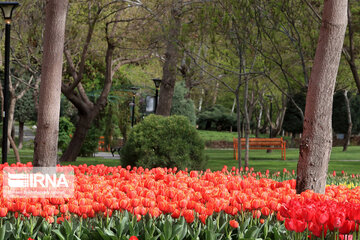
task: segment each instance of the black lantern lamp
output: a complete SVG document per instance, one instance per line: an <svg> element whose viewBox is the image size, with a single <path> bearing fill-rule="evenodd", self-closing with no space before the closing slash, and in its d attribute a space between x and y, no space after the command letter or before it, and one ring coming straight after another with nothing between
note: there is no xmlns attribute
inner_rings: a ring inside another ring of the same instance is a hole
<svg viewBox="0 0 360 240"><path fill-rule="evenodd" d="M12 14L14 9L19 6L19 3L17 2L0 2L0 7L2 11L4 19L5 19L7 25L11 23Z"/></svg>

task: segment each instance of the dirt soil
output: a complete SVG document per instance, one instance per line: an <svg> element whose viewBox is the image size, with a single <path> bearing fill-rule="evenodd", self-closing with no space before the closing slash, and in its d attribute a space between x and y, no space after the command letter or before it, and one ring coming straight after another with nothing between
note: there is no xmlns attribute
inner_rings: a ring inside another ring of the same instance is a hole
<svg viewBox="0 0 360 240"><path fill-rule="evenodd" d="M218 148L220 149L233 148L233 142L223 141L207 141L205 144L206 148Z"/></svg>

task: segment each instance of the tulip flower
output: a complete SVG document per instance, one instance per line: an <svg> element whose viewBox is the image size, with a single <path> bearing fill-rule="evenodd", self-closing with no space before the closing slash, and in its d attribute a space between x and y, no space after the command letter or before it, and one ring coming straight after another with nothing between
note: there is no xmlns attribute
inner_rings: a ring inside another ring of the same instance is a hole
<svg viewBox="0 0 360 240"><path fill-rule="evenodd" d="M230 220L229 222L230 226L234 228L238 228L239 227L239 223L235 220Z"/></svg>

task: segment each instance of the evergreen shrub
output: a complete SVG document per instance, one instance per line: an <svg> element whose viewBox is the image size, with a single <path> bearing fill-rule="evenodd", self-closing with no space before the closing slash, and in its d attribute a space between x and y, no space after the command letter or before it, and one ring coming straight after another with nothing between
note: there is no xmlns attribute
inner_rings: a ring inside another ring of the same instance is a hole
<svg viewBox="0 0 360 240"><path fill-rule="evenodd" d="M140 123L134 126L129 135L127 141L121 151L121 157L122 165L140 166L144 168L165 167L171 168L176 167L180 169L204 169L206 162L206 158L204 154L204 143L194 126L190 124L189 120L183 116L176 116L165 117L151 114Z"/></svg>
<svg viewBox="0 0 360 240"><path fill-rule="evenodd" d="M211 107L206 109L198 114L198 118L197 122L199 130L214 130L221 131L228 130L232 127L233 130L236 131L236 113L232 114L231 115L230 110L226 109L224 106L220 105L215 105Z"/></svg>
<svg viewBox="0 0 360 240"><path fill-rule="evenodd" d="M195 125L196 123L196 118L195 107L194 103L190 98L186 98L187 93L188 95L188 90L185 85L185 81L180 81L182 82L177 82L175 86L171 110L171 115L180 115L188 117L189 120L191 124Z"/></svg>
<svg viewBox="0 0 360 240"><path fill-rule="evenodd" d="M74 125L70 120L69 118L65 117L60 117L59 121L59 125L58 144L58 148L63 152L65 151L67 147L71 140L71 136L75 130L75 126Z"/></svg>

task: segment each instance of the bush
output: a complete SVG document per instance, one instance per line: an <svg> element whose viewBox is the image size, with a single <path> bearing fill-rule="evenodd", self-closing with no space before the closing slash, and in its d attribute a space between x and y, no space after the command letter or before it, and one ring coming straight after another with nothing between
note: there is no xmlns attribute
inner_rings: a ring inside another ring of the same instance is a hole
<svg viewBox="0 0 360 240"><path fill-rule="evenodd" d="M343 91L338 91L334 93L333 100L332 124L333 129L335 133L346 133L348 129L348 123L347 112L344 93Z"/></svg>
<svg viewBox="0 0 360 240"><path fill-rule="evenodd" d="M350 103L351 110L352 122L353 126L352 127L352 133L355 134L359 134L360 132L360 95L356 95L358 94L351 96Z"/></svg>
<svg viewBox="0 0 360 240"><path fill-rule="evenodd" d="M235 129L236 131L236 114L231 115L229 110L224 107L221 105L216 105L207 109L206 109L198 115L198 120L197 122L199 126L199 129L204 130L219 130L217 131L225 130L229 130L232 126L234 131Z"/></svg>
<svg viewBox="0 0 360 240"><path fill-rule="evenodd" d="M192 100L190 99L185 98L185 97L188 93L188 89L186 88L185 83L184 81L180 82L177 82L175 86L171 110L171 115L179 115L186 116L189 120L191 124L195 125L196 123L196 119L195 106Z"/></svg>
<svg viewBox="0 0 360 240"><path fill-rule="evenodd" d="M93 156L94 153L97 152L98 145L100 136L101 136L101 131L94 123L89 130L87 134L84 142L81 148L79 155L85 157Z"/></svg>
<svg viewBox="0 0 360 240"><path fill-rule="evenodd" d="M58 144L58 148L63 152L65 151L71 140L71 136L73 133L75 129L74 125L73 124L68 117L60 117L59 122L59 127Z"/></svg>
<svg viewBox="0 0 360 240"><path fill-rule="evenodd" d="M283 125L283 129L288 132L290 132L294 134L302 133L303 131L303 119L301 118L301 114L299 110L295 107L294 103L289 99L287 104L287 108L285 113ZM302 110L305 115L305 113L306 96L305 92L299 92L293 96L293 98L295 102Z"/></svg>
<svg viewBox="0 0 360 240"><path fill-rule="evenodd" d="M204 153L204 143L194 126L192 126L187 118L183 116L175 116L165 117L151 114L133 128L130 133L127 141L121 151L121 160L123 165L140 166L145 168L164 167L176 167L180 169L203 169L206 163L206 159Z"/></svg>

